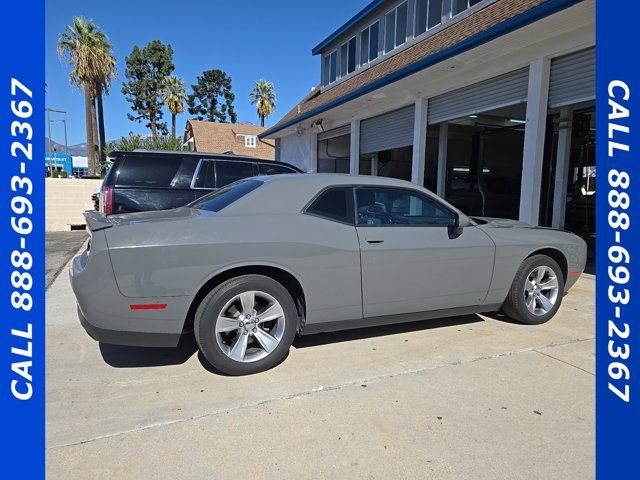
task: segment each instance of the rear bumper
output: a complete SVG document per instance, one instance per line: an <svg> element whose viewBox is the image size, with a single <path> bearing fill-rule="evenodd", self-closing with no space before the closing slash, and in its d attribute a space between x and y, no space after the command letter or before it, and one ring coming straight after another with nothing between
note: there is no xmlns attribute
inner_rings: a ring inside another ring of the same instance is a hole
<svg viewBox="0 0 640 480"><path fill-rule="evenodd" d="M83 327L91 337L100 342L119 345L151 347L175 347L180 339L187 314L193 297L130 298L123 295L118 290L109 258L108 251L104 250L99 252L92 252L89 257L86 252L74 258L69 271L72 288L76 297L78 318ZM166 304L166 308L159 310L133 310L132 305L154 303Z"/></svg>
<svg viewBox="0 0 640 480"><path fill-rule="evenodd" d="M181 334L170 334L114 330L106 329L95 326L88 321L78 306L77 312L80 323L90 337L99 342L109 344L142 347L174 347L178 344Z"/></svg>

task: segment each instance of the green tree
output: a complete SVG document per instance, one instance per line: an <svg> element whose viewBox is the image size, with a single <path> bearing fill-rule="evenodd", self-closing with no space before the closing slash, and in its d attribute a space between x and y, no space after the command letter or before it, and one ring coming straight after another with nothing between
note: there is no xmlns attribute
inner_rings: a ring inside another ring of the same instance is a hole
<svg viewBox="0 0 640 480"><path fill-rule="evenodd" d="M221 70L216 69L204 71L202 75L197 77L197 83L191 86L193 93L188 96L187 101L189 113L199 120L217 121L223 123L236 123L237 116L234 110L233 103L235 96L232 92L232 82L231 77Z"/></svg>
<svg viewBox="0 0 640 480"><path fill-rule="evenodd" d="M135 45L130 55L125 59L126 63L125 77L127 81L123 83L122 93L126 96L126 100L131 103L131 107L136 115L128 114L130 120L145 124L151 131L154 138L159 133L167 135L167 124L162 122L163 112L163 84L165 77L169 76L174 70L173 57L173 50L171 45L166 45L158 40L153 40L142 49Z"/></svg>
<svg viewBox="0 0 640 480"><path fill-rule="evenodd" d="M139 149L155 150L178 151L182 151L187 149L183 145L182 139L173 137L169 135L152 137L129 133L128 137L122 137L118 140L108 143L108 152L119 151L133 151Z"/></svg>
<svg viewBox="0 0 640 480"><path fill-rule="evenodd" d="M258 116L259 116L262 128L265 124L265 118L271 116L276 107L276 96L273 84L263 79L261 79L255 83L254 89L250 94L251 104L256 106Z"/></svg>
<svg viewBox="0 0 640 480"><path fill-rule="evenodd" d="M165 77L163 85L163 97L164 103L172 114L171 131L171 136L176 138L176 116L184 111L184 101L187 99L186 92L183 81L176 76L170 75L172 76Z"/></svg>
<svg viewBox="0 0 640 480"><path fill-rule="evenodd" d="M100 152L98 148L98 130L96 120L96 100L100 111L101 131L104 135L104 125L102 103L102 93L108 93L111 79L115 77L117 70L116 61L112 54L112 47L107 38L98 28L92 20L87 20L81 17L74 17L71 25L65 26L65 32L58 34L58 51L61 58L65 60L72 68L70 75L70 82L84 91L88 165L90 174L97 174L104 144L104 137L102 139Z"/></svg>

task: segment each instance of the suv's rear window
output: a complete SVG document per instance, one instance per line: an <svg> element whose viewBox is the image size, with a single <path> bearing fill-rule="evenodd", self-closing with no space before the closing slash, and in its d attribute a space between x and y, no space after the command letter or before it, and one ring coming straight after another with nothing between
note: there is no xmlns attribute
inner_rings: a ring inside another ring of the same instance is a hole
<svg viewBox="0 0 640 480"><path fill-rule="evenodd" d="M188 205L190 208L205 210L215 212L219 211L261 186L264 182L257 180L249 179L245 179L226 186L195 201Z"/></svg>
<svg viewBox="0 0 640 480"><path fill-rule="evenodd" d="M155 156L126 156L115 166L115 170L110 175L110 183L117 186L156 187L165 188L169 187L180 188L188 188L195 168L195 159L176 156L159 157Z"/></svg>

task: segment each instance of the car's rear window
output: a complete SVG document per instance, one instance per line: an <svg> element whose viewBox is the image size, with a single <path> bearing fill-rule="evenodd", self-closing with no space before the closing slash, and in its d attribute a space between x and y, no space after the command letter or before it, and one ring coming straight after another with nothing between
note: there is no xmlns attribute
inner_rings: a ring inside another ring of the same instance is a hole
<svg viewBox="0 0 640 480"><path fill-rule="evenodd" d="M188 188L195 169L196 160L179 156L168 156L164 157L140 155L128 155L115 165L115 171L110 172L109 179L111 184L119 186L127 186L157 188Z"/></svg>
<svg viewBox="0 0 640 480"><path fill-rule="evenodd" d="M261 186L263 182L258 180L248 179L244 179L226 186L195 201L188 205L191 208L205 210L214 212L218 212L229 205Z"/></svg>

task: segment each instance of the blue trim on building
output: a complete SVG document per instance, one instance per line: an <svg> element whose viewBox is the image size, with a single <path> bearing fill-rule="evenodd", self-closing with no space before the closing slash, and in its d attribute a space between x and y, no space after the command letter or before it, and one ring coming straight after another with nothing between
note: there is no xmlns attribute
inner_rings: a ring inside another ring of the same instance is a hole
<svg viewBox="0 0 640 480"><path fill-rule="evenodd" d="M384 0L374 0L354 16L315 47L312 50L312 55L317 55L329 44L336 40L341 35L351 28L357 23L374 11L386 1Z"/></svg>
<svg viewBox="0 0 640 480"><path fill-rule="evenodd" d="M549 1L464 40L453 46L422 59L401 69L330 102L320 106L281 125L275 126L259 135L259 138L264 138L291 126L322 113L402 79L413 74L507 34L582 2L584 0L549 0Z"/></svg>

